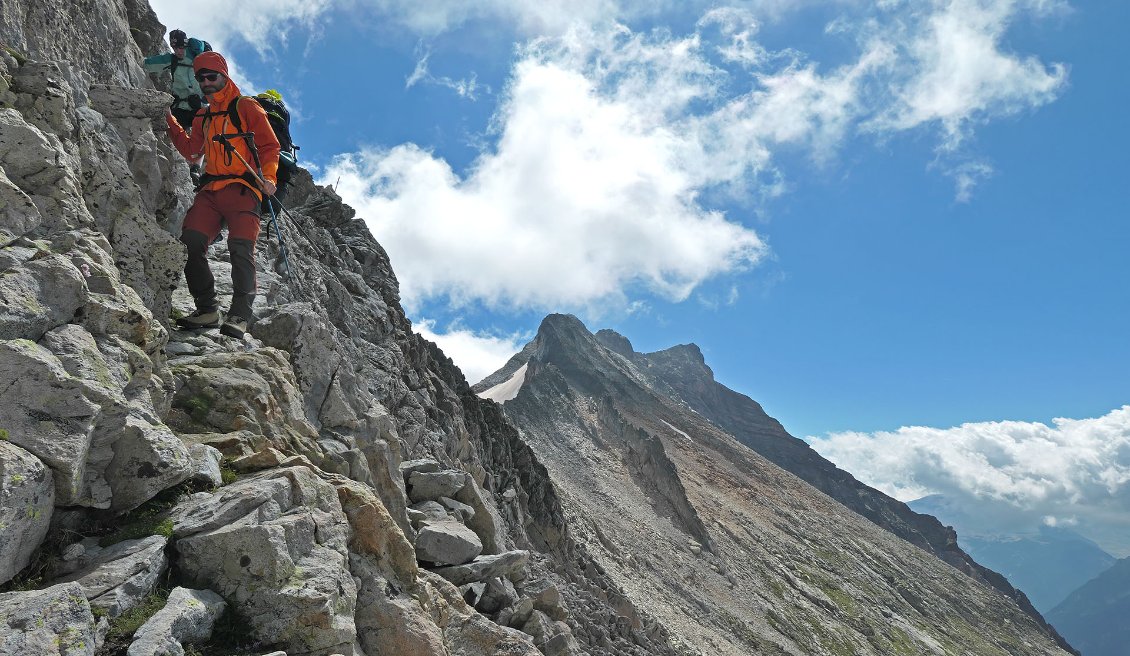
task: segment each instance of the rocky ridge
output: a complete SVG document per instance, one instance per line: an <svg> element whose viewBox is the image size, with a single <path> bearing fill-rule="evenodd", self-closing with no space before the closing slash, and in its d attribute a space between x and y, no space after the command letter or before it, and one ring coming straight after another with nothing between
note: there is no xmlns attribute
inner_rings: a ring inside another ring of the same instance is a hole
<svg viewBox="0 0 1130 656"><path fill-rule="evenodd" d="M654 354L637 354L627 339L608 330L593 335L574 317L553 314L544 320L536 338L496 373L474 387L484 397L497 399L546 465L573 522L575 534L636 605L663 622L686 648L704 654L903 654L1045 654L1074 653L1015 589L1005 588L957 549L951 530L858 483L787 434L754 401L717 385L696 346L682 346Z"/></svg>
<svg viewBox="0 0 1130 656"><path fill-rule="evenodd" d="M1130 609L1130 558L1123 558L1081 586L1048 613L1049 618L1086 656L1116 656L1125 652L1130 640L1130 625L1125 621Z"/></svg>
<svg viewBox="0 0 1130 656"><path fill-rule="evenodd" d="M477 398L449 359L410 329L387 255L352 209L303 172L288 200L294 219L284 224L294 277L283 276L277 240L265 233L258 244L259 318L247 340L170 330L170 318L193 308L180 280L185 254L176 237L191 195L187 166L162 135L167 94L150 87L140 67L141 54L160 49L164 30L144 0L94 0L75 4L6 0L0 4L0 437L0 643L0 654L183 653L187 644L203 643L211 654L277 651L295 655L676 654L665 627L636 608L573 534L548 472L494 405ZM121 645L108 638L116 620L167 594L162 608ZM231 293L223 242L212 253L220 293ZM215 622L238 628L237 644L223 645L211 634Z"/></svg>

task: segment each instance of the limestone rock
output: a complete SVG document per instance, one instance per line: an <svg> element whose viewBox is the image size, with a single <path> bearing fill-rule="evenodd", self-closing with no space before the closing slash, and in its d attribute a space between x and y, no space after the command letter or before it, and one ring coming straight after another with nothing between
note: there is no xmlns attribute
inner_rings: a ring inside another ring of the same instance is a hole
<svg viewBox="0 0 1130 656"><path fill-rule="evenodd" d="M0 656L94 656L96 648L95 620L82 589L77 583L66 583L35 591L0 593Z"/></svg>
<svg viewBox="0 0 1130 656"><path fill-rule="evenodd" d="M189 451L192 464L190 478L195 482L217 487L222 484L221 462L224 456L217 448L204 444L195 444L190 447Z"/></svg>
<svg viewBox="0 0 1130 656"><path fill-rule="evenodd" d="M518 594L512 582L505 578L486 579L483 592L475 606L480 611L489 615L494 616L504 609L513 605L518 601Z"/></svg>
<svg viewBox="0 0 1130 656"><path fill-rule="evenodd" d="M476 511L471 506L447 497L441 497L437 500L442 506L446 508L459 518L458 519L466 524L471 519L476 515Z"/></svg>
<svg viewBox="0 0 1130 656"><path fill-rule="evenodd" d="M555 620L564 620L568 615L562 604L562 598L559 588L544 578L534 581L524 582L522 586L522 593L532 601L535 608Z"/></svg>
<svg viewBox="0 0 1130 656"><path fill-rule="evenodd" d="M55 504L72 505L79 502L87 455L99 407L86 398L80 382L75 380L66 372L58 358L41 346L26 340L0 341L0 389L4 390L5 402L0 404L0 424L8 433L8 440L33 454L52 469L56 492Z"/></svg>
<svg viewBox="0 0 1130 656"><path fill-rule="evenodd" d="M535 647L529 635L494 623L468 606L457 588L445 580L429 572L422 572L422 576L431 590L433 598L437 598L439 616L437 622L444 630L445 642L451 656L538 656L542 653Z"/></svg>
<svg viewBox="0 0 1130 656"><path fill-rule="evenodd" d="M164 489L180 482L188 476L190 464L187 450L179 439L157 419L155 386L160 387L160 380L154 376L153 363L139 347L115 336L94 337L81 326L70 324L51 331L42 339L42 345L55 354L66 373L73 378L64 380L64 384L77 386L88 400L97 407L93 430L81 462L70 463L71 468L80 467L82 481L75 494L80 504L126 511L139 505Z"/></svg>
<svg viewBox="0 0 1130 656"><path fill-rule="evenodd" d="M418 532L416 542L416 552L418 560L438 565L457 565L468 563L482 552L482 543L475 533L457 521L447 520L425 524Z"/></svg>
<svg viewBox="0 0 1130 656"><path fill-rule="evenodd" d="M432 473L414 471L407 477L409 486L408 495L411 502L417 502L429 500L437 500L442 497L455 497L464 487L468 478L465 472L454 470L445 470Z"/></svg>
<svg viewBox="0 0 1130 656"><path fill-rule="evenodd" d="M70 321L77 310L87 303L88 293L82 273L63 255L49 255L0 274L0 339L28 339L36 341L52 328Z"/></svg>
<svg viewBox="0 0 1130 656"><path fill-rule="evenodd" d="M357 636L353 616L357 594L356 583L348 568L348 520L339 502L337 490L307 466L294 466L246 477L211 494L203 493L181 503L174 511L174 531L181 536L176 545L178 565L194 585L217 591L247 619L253 634L273 643L281 642L299 653L350 652ZM249 502L243 495L256 495Z"/></svg>
<svg viewBox="0 0 1130 656"><path fill-rule="evenodd" d="M413 504L408 508L415 513L415 518L411 525L418 528L427 524L435 522L445 522L450 515L440 502L436 501L421 501L417 504Z"/></svg>
<svg viewBox="0 0 1130 656"><path fill-rule="evenodd" d="M7 247L18 238L30 232L40 225L42 219L39 211L29 195L14 184L0 167L0 247Z"/></svg>
<svg viewBox="0 0 1130 656"><path fill-rule="evenodd" d="M357 591L355 581L348 571L345 554L317 542L318 523L323 520L314 510L305 510L255 525L235 525L181 539L177 544L181 567L193 582L216 590L237 607L246 618L254 635L272 642L283 642L301 653L318 651L322 653L354 643L357 637L353 614Z"/></svg>
<svg viewBox="0 0 1130 656"><path fill-rule="evenodd" d="M304 397L305 416L313 420L318 420L331 385L343 363L343 355L337 350L330 325L307 304L292 304L278 309L275 313L255 323L251 333L268 345L291 353L291 362ZM329 425L341 425L349 420L346 416L330 418Z"/></svg>
<svg viewBox="0 0 1130 656"><path fill-rule="evenodd" d="M170 366L179 388L173 399L173 411L165 421L176 430L186 433L200 433L248 431L264 436L266 442L283 453L308 455L315 461L320 460L321 449L317 443L316 431L306 419L302 398L286 353L270 347L249 351L215 352L183 364Z"/></svg>
<svg viewBox="0 0 1130 656"><path fill-rule="evenodd" d="M168 539L160 534L141 539L124 541L106 548L97 553L86 568L62 578L57 583L77 583L92 607L104 609L109 617L115 617L134 607L154 590L160 577L168 567L168 559L165 552Z"/></svg>
<svg viewBox="0 0 1130 656"><path fill-rule="evenodd" d="M274 519L293 506L291 483L284 478L269 478L265 475L241 479L212 493L201 492L181 501L172 511L171 518L174 524L174 535L179 539L203 532L208 532L234 523L238 520L256 522Z"/></svg>
<svg viewBox="0 0 1130 656"><path fill-rule="evenodd" d="M10 180L30 197L40 212L43 227L53 230L64 230L90 226L94 220L81 200L80 165L76 158L55 134L47 133L31 123L18 110L0 107L0 164ZM46 112L59 117L59 111L50 110ZM25 76L22 81L26 84L31 77Z"/></svg>
<svg viewBox="0 0 1130 656"><path fill-rule="evenodd" d="M432 459L417 459L403 462L399 467L402 476L407 480L414 472L429 473L434 473L439 472L442 468L439 462Z"/></svg>
<svg viewBox="0 0 1130 656"><path fill-rule="evenodd" d="M278 467L282 462L286 460L287 456L276 449L271 447L268 447L258 452L235 458L231 462L231 467L235 470L241 472L249 472L256 471Z"/></svg>
<svg viewBox="0 0 1130 656"><path fill-rule="evenodd" d="M29 563L32 555L42 542L49 527L53 510L54 484L50 470L30 453L14 444L0 440L0 583L7 582Z"/></svg>
<svg viewBox="0 0 1130 656"><path fill-rule="evenodd" d="M104 84L91 84L88 93L90 106L106 117L117 118L141 118L158 119L163 117L173 98L170 94L151 89L140 89Z"/></svg>
<svg viewBox="0 0 1130 656"><path fill-rule="evenodd" d="M472 516L464 518L465 524L478 534L483 543L485 553L496 554L504 552L507 548L505 523L496 505L488 492L481 487L472 477L468 477L468 483L456 494L456 500L472 508Z"/></svg>
<svg viewBox="0 0 1130 656"><path fill-rule="evenodd" d="M127 656L151 656L159 654L170 656L184 656L183 643L198 643L211 637L214 624L226 608L226 602L217 594L209 590L194 590L178 587L171 592L165 606L138 629L127 652Z"/></svg>
<svg viewBox="0 0 1130 656"><path fill-rule="evenodd" d="M357 603L356 617L359 644L369 654L395 654L399 656L431 656L445 653L443 631L436 623L422 589L413 595L393 586L385 579L378 561L371 557L354 554L350 556L350 571L361 582Z"/></svg>
<svg viewBox="0 0 1130 656"><path fill-rule="evenodd" d="M432 570L455 585L460 586L497 577L506 577L515 572L519 571L526 566L529 558L529 552L519 550L497 555L480 556L466 564L437 568Z"/></svg>
<svg viewBox="0 0 1130 656"><path fill-rule="evenodd" d="M330 481L335 485L341 505L353 530L352 552L376 557L383 566L383 573L386 578L399 582L415 581L417 574L417 565L413 547L379 499L366 487L344 478L334 478Z"/></svg>
<svg viewBox="0 0 1130 656"><path fill-rule="evenodd" d="M176 485L188 478L192 472L192 462L187 448L166 426L158 422L152 422L139 412L130 412L120 426L118 440L113 444L114 458L104 473L112 491L111 510L125 511L137 507L163 490Z"/></svg>

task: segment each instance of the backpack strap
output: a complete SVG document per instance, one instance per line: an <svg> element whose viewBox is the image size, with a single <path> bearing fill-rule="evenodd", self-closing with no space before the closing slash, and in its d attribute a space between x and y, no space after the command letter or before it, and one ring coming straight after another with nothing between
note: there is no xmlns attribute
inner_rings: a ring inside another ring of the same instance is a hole
<svg viewBox="0 0 1130 656"><path fill-rule="evenodd" d="M229 105L228 112L230 121L235 127L237 132L243 132L242 120L238 112L239 101L245 98L257 103L254 97L248 96L237 96ZM250 151L257 169L261 170L261 163L258 154L257 148L253 143L248 145L248 150Z"/></svg>

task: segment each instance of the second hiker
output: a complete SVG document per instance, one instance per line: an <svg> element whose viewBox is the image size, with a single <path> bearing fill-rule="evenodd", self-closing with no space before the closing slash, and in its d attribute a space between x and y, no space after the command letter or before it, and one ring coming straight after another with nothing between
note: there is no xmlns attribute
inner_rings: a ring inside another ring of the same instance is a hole
<svg viewBox="0 0 1130 656"><path fill-rule="evenodd" d="M189 39L184 31L175 28L169 35L169 44L172 52L147 57L144 61L144 68L151 75L156 76L167 70L170 74L169 90L174 97L172 112L181 126L186 130L191 129L192 120L195 114L204 104L202 91L194 78L193 59L207 46L197 39Z"/></svg>
<svg viewBox="0 0 1130 656"><path fill-rule="evenodd" d="M280 148L262 106L251 100L240 102L240 90L229 78L226 60L218 53L211 51L198 55L194 61L195 77L209 102L208 110L195 115L191 132L186 134L170 111L166 116L171 140L180 153L190 161L204 155L205 167L194 203L185 216L181 237L188 250L185 277L196 306L195 313L176 321L181 328L210 328L219 326L222 334L241 339L254 317L252 307L256 294L255 245L260 225L260 206L263 196L274 195ZM213 275L207 259L207 249L226 223L228 230L228 246L232 267L233 294L230 309L222 323ZM263 186L245 163L262 168ZM242 134L232 120L237 115Z"/></svg>

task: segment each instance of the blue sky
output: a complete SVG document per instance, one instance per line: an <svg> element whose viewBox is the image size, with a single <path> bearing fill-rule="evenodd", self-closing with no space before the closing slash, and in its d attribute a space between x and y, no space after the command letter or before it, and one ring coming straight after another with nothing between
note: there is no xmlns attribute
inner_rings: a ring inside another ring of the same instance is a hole
<svg viewBox="0 0 1130 656"><path fill-rule="evenodd" d="M153 4L164 23L209 40L234 62L246 92L278 86L296 115L292 130L304 161L358 209L392 257L410 318L475 380L497 367L533 334L546 312L575 312L594 330L611 326L643 352L695 341L721 382L756 399L790 430L857 475L901 498L931 492L995 499L1049 521L1078 521L1070 507L1085 497L1125 522L1130 473L1130 419L1118 410L1130 401L1130 248L1127 108L1130 4L1119 1L1012 0L643 2L638 0L411 2L407 0L247 0L235 12L220 0L158 1ZM997 461L977 453L989 443L1027 453L1032 444L1051 444L1049 471L1036 472L1018 456ZM889 439L914 450L895 463L876 456L890 448ZM937 455L940 442L964 455L949 459Z"/></svg>

